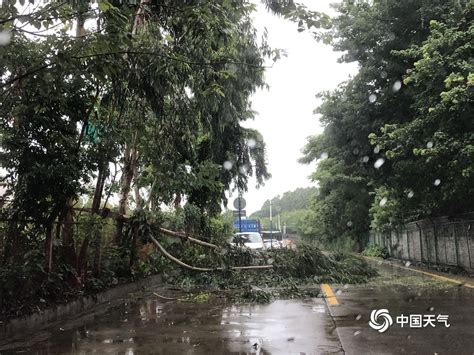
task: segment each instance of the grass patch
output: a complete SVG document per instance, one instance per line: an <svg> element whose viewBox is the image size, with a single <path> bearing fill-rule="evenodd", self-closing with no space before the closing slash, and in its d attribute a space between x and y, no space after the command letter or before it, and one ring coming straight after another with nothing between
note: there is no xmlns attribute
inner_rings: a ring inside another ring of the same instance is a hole
<svg viewBox="0 0 474 355"><path fill-rule="evenodd" d="M390 256L386 247L382 247L378 245L373 244L369 244L366 249L362 252L362 255L367 256L376 257L380 257L384 259L386 259Z"/></svg>

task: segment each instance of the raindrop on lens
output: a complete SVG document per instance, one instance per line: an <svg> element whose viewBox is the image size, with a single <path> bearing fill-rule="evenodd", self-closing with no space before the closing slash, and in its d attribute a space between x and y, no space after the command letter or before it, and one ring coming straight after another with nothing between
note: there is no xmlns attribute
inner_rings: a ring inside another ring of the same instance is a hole
<svg viewBox="0 0 474 355"><path fill-rule="evenodd" d="M366 163L369 161L369 157L368 156L364 156L362 159L363 162Z"/></svg>
<svg viewBox="0 0 474 355"><path fill-rule="evenodd" d="M380 73L380 77L383 79L385 79L387 76L387 72L383 71Z"/></svg>
<svg viewBox="0 0 474 355"><path fill-rule="evenodd" d="M387 203L388 199L385 197L384 197L380 200L379 205L381 207L382 207Z"/></svg>
<svg viewBox="0 0 474 355"><path fill-rule="evenodd" d="M373 151L374 151L375 154L378 154L380 152L380 148L377 144L377 146L375 146Z"/></svg>
<svg viewBox="0 0 474 355"><path fill-rule="evenodd" d="M1 31L0 34L0 46L4 46L9 44L11 40L12 35L10 31Z"/></svg>
<svg viewBox="0 0 474 355"><path fill-rule="evenodd" d="M358 320L359 320L363 317L360 315L361 314L357 315L355 319Z"/></svg>
<svg viewBox="0 0 474 355"><path fill-rule="evenodd" d="M402 84L401 81L397 80L392 86L392 91L394 92L398 92L401 88Z"/></svg>
<svg viewBox="0 0 474 355"><path fill-rule="evenodd" d="M407 195L408 198L412 198L414 196L414 192L413 191L409 191L407 194Z"/></svg>
<svg viewBox="0 0 474 355"><path fill-rule="evenodd" d="M247 172L247 167L248 166L244 165L240 167L239 168L239 172L242 174L246 174Z"/></svg>
<svg viewBox="0 0 474 355"><path fill-rule="evenodd" d="M428 149L431 149L433 146L433 142L429 141L426 146L427 146Z"/></svg>
<svg viewBox="0 0 474 355"><path fill-rule="evenodd" d="M373 103L377 100L377 96L375 94L371 94L369 97L369 102L372 103Z"/></svg>
<svg viewBox="0 0 474 355"><path fill-rule="evenodd" d="M352 227L353 226L353 222L352 221L349 221L345 224L349 227Z"/></svg>
<svg viewBox="0 0 474 355"><path fill-rule="evenodd" d="M430 312L434 311L435 308L434 307L430 307L429 310Z"/></svg>
<svg viewBox="0 0 474 355"><path fill-rule="evenodd" d="M380 158L374 163L374 167L377 169L378 169L384 164L385 160L386 159Z"/></svg>
<svg viewBox="0 0 474 355"><path fill-rule="evenodd" d="M322 159L323 160L328 158L328 153L324 152L322 153L321 154L320 159Z"/></svg>
<svg viewBox="0 0 474 355"><path fill-rule="evenodd" d="M250 138L247 143L248 147L251 149L255 148L257 143L255 139L251 138Z"/></svg>
<svg viewBox="0 0 474 355"><path fill-rule="evenodd" d="M231 161L225 161L223 165L224 169L229 170L231 170L233 165Z"/></svg>
<svg viewBox="0 0 474 355"><path fill-rule="evenodd" d="M358 148L354 148L352 152L353 152L354 156L355 155L359 154L359 149Z"/></svg>
<svg viewBox="0 0 474 355"><path fill-rule="evenodd" d="M441 182L441 180L440 179L436 179L434 182L435 187L436 186L439 186Z"/></svg>
<svg viewBox="0 0 474 355"><path fill-rule="evenodd" d="M361 332L362 331L358 330L354 332L354 336L356 336L360 334Z"/></svg>
<svg viewBox="0 0 474 355"><path fill-rule="evenodd" d="M411 264L410 260L409 262L408 260L405 264L405 267L409 267Z"/></svg>

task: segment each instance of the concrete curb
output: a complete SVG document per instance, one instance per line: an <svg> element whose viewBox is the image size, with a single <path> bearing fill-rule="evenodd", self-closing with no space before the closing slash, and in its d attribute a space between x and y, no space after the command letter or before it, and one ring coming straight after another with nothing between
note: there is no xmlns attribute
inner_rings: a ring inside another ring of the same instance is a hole
<svg viewBox="0 0 474 355"><path fill-rule="evenodd" d="M88 311L97 306L126 296L130 293L139 291L141 289L162 284L162 275L154 275L142 280L117 286L113 288L94 295L85 296L67 303L48 308L40 312L12 319L4 323L0 323L0 343L15 333L40 329L49 326L58 321L63 321L68 317L72 315L78 316L83 312Z"/></svg>

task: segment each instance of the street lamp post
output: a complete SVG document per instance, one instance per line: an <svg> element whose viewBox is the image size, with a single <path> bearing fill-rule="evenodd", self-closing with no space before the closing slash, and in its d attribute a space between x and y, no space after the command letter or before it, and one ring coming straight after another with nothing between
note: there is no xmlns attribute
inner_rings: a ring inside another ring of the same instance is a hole
<svg viewBox="0 0 474 355"><path fill-rule="evenodd" d="M272 202L270 198L270 233L271 245L271 249L273 248L273 244L272 227Z"/></svg>

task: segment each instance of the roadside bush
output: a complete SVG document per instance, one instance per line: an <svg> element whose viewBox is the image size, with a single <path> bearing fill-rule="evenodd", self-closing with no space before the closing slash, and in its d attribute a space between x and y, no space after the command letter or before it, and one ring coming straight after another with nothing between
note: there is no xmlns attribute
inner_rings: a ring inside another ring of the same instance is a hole
<svg viewBox="0 0 474 355"><path fill-rule="evenodd" d="M362 255L367 256L376 257L380 257L385 259L389 257L389 254L387 248L377 245L373 244L369 244L366 249L362 252Z"/></svg>

